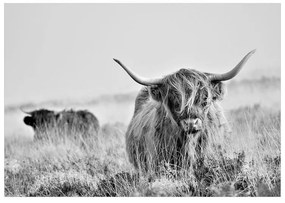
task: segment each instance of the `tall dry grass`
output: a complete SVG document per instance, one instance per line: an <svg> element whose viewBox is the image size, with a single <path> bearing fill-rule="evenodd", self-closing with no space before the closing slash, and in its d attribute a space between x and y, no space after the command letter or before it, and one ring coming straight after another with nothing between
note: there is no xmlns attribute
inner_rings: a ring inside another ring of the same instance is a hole
<svg viewBox="0 0 285 203"><path fill-rule="evenodd" d="M47 139L36 141L20 136L13 136L5 137L5 196L280 196L280 159L280 111L274 112L256 105L251 107L240 108L227 113L233 131L226 141L221 142L224 152L215 154L201 164L198 170L177 170L166 164L162 164L158 173L146 176L135 172L128 161L125 148L125 136L126 126L120 123L103 125L97 139L85 140L83 145L81 139L73 139L74 136L66 136L66 132L61 132L57 130L49 131L50 136L47 135ZM79 133L74 130L73 134Z"/></svg>

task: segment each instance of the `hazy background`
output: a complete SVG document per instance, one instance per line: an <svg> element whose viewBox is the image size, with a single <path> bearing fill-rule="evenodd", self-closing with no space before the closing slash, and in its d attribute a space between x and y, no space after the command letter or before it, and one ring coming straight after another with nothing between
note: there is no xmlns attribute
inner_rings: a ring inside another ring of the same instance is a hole
<svg viewBox="0 0 285 203"><path fill-rule="evenodd" d="M116 122L128 123L133 112L133 103L136 93L141 87L130 78L111 58L117 58L140 75L147 77L159 77L170 73L182 68L192 68L203 71L218 73L226 72L240 61L244 55L253 49L258 49L238 76L228 84L228 95L223 103L226 110L241 106L259 104L274 109L280 109L281 39L281 9L280 4L5 4L4 22L5 108L5 134L14 134L20 131L24 134L32 134L31 129L23 124L22 119L24 114L19 111L20 105L27 110L32 110L36 108L48 108L59 110L66 108L84 108L93 112L99 119L101 123Z"/></svg>

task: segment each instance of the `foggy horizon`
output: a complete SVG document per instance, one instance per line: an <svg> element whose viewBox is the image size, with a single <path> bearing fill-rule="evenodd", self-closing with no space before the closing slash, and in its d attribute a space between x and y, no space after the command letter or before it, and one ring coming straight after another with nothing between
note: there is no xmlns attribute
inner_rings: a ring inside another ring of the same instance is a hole
<svg viewBox="0 0 285 203"><path fill-rule="evenodd" d="M134 81L112 59L117 58L139 75L152 78L159 77L172 73L182 68L190 68L206 72L221 73L226 72L233 67L251 50L257 49L256 53L250 58L241 72L234 80L238 81L247 78L255 78L263 76L280 76L281 70L281 35L280 4L5 4L4 22L5 46L4 50L5 58L5 105L15 103L36 102L48 100L91 98L96 98L102 95L126 93L137 91L142 87Z"/></svg>

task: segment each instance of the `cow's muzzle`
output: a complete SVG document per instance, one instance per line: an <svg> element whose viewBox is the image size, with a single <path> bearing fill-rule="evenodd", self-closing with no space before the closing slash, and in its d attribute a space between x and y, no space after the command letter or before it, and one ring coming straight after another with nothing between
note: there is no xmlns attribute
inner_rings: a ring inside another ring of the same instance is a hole
<svg viewBox="0 0 285 203"><path fill-rule="evenodd" d="M201 119L197 118L190 118L186 119L182 120L181 119L180 124L185 132L193 134L199 132L201 129L202 131L202 123Z"/></svg>

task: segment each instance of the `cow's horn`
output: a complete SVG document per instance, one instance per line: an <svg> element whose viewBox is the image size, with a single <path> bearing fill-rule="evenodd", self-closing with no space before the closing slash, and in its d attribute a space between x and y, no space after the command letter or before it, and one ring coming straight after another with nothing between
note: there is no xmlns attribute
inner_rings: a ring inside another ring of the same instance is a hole
<svg viewBox="0 0 285 203"><path fill-rule="evenodd" d="M112 59L116 62L130 75L130 77L138 83L145 86L158 85L162 83L161 79L146 79L139 76L134 73L120 62L120 61L116 59Z"/></svg>
<svg viewBox="0 0 285 203"><path fill-rule="evenodd" d="M224 81L229 80L236 76L242 68L244 64L245 64L252 54L254 54L256 50L253 50L247 54L232 70L226 73L222 74L213 74L211 75L209 80L213 82L214 81Z"/></svg>
<svg viewBox="0 0 285 203"><path fill-rule="evenodd" d="M20 107L20 110L24 113L31 115L31 112L24 111L22 107Z"/></svg>

